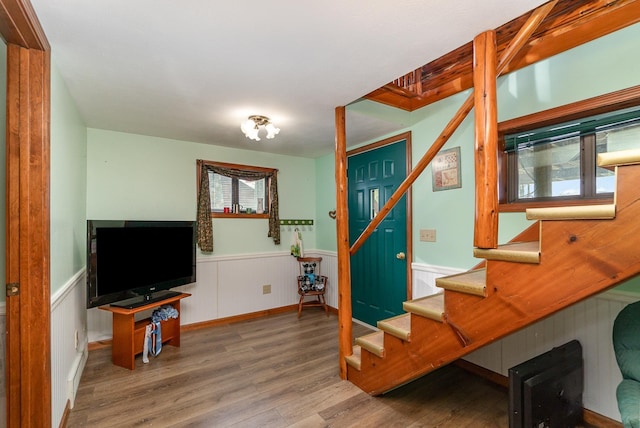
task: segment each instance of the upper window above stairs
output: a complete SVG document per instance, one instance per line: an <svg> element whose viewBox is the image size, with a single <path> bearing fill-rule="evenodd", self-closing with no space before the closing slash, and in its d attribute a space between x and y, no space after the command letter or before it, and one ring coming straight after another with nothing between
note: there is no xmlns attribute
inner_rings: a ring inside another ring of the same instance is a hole
<svg viewBox="0 0 640 428"><path fill-rule="evenodd" d="M573 110L571 119L562 121L562 116L552 120L547 116L538 116L543 119L539 122L534 121L511 132L501 132L501 141L503 145L502 163L503 173L500 185L501 193L501 211L519 211L531 207L561 204L565 205L606 202L612 199L615 188L614 172L597 166L597 154L640 147L640 105L596 114L590 109L581 116Z"/></svg>

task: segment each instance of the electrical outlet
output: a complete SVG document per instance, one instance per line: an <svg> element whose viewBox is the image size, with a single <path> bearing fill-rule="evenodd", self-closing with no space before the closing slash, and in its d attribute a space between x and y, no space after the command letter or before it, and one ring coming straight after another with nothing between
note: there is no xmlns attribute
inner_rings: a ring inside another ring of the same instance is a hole
<svg viewBox="0 0 640 428"><path fill-rule="evenodd" d="M75 330L74 339L75 347L76 351L78 349L79 339L79 335L78 330Z"/></svg>
<svg viewBox="0 0 640 428"><path fill-rule="evenodd" d="M271 285L269 284L267 285L263 285L263 294L270 294L271 292Z"/></svg>
<svg viewBox="0 0 640 428"><path fill-rule="evenodd" d="M434 229L420 229L420 241L427 242L436 242L436 230Z"/></svg>

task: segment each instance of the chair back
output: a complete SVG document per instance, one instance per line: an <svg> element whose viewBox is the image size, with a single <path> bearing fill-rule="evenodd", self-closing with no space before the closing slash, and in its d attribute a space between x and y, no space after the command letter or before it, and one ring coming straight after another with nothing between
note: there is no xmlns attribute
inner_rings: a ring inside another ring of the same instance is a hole
<svg viewBox="0 0 640 428"><path fill-rule="evenodd" d="M299 257L297 260L299 264L300 273L298 277L298 281L299 291L303 293L316 292L324 292L326 284L326 276L321 274L321 265L322 257Z"/></svg>
<svg viewBox="0 0 640 428"><path fill-rule="evenodd" d="M321 265L322 257L298 257L297 260L299 264L300 275L310 274L319 275L321 274Z"/></svg>

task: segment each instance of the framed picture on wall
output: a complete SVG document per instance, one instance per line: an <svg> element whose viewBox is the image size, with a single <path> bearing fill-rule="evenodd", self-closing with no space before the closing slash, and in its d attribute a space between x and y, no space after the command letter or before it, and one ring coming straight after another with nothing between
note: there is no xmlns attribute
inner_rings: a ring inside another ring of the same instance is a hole
<svg viewBox="0 0 640 428"><path fill-rule="evenodd" d="M460 147L455 147L450 149L440 151L434 158L432 162L432 175L433 191L438 191L456 188L461 188L460 157Z"/></svg>

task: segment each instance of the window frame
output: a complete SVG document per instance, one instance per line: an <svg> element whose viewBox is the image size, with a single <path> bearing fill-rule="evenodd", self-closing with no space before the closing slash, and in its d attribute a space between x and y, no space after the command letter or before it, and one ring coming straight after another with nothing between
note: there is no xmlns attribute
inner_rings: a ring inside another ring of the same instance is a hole
<svg viewBox="0 0 640 428"><path fill-rule="evenodd" d="M269 191L271 178L265 176L264 212L260 214L256 213L246 214L248 213L226 213L211 210L211 218L244 218L265 219L269 219L270 198ZM251 165L237 164L213 161L202 160L203 164L209 166L228 168L244 171L271 173L276 173L278 170L274 168L261 167ZM238 192L237 179L232 179L232 192ZM197 189L199 186L200 180L201 168L197 168Z"/></svg>
<svg viewBox="0 0 640 428"><path fill-rule="evenodd" d="M517 201L509 202L508 190L510 185L508 171L515 167L515 156L509 156L505 151L505 135L511 134L558 124L590 116L617 111L627 108L640 106L640 85L580 101L509 120L498 123L498 144L499 148L498 159L498 184L499 212L523 212L528 208L600 204L612 203L613 195L589 198L557 197L552 200Z"/></svg>

